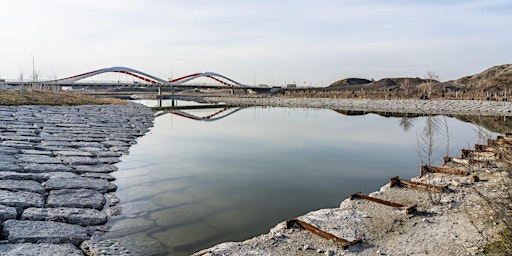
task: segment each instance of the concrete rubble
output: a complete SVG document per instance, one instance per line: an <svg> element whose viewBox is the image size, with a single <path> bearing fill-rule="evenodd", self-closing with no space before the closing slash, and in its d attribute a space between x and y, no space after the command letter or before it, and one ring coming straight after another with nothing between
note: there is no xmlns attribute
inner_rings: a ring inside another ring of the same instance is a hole
<svg viewBox="0 0 512 256"><path fill-rule="evenodd" d="M120 245L118 241L97 239L107 229L103 226L108 220L107 213L111 207L114 211L119 200L112 194L117 188L112 182L115 178L108 174L118 169L112 164L119 162L122 155L127 154L131 145L135 143L137 138L145 134L153 124L153 111L141 105L131 103L126 105L108 106L88 106L66 107L40 106L0 106L0 220L1 224L0 247L0 255L128 255L128 251Z"/></svg>

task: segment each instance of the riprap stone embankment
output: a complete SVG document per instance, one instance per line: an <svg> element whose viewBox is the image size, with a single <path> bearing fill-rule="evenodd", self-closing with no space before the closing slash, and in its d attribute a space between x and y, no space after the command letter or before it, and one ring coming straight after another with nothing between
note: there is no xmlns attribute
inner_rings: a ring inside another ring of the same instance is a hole
<svg viewBox="0 0 512 256"><path fill-rule="evenodd" d="M260 98L240 98L218 97L205 97L204 101L215 103L223 102L241 106L261 106L284 107L317 108L323 108L339 110L364 111L371 112L390 112L399 113L422 114L461 115L476 115L499 116L512 116L512 102L487 101L467 100L380 100L358 99L311 98L282 98L278 97Z"/></svg>
<svg viewBox="0 0 512 256"><path fill-rule="evenodd" d="M100 250L109 255L122 255L128 253L114 241L98 241L91 237L102 234L106 229L104 225L119 200L113 193L117 186L112 182L115 178L108 173L118 170L113 164L118 163L121 155L128 153L129 147L136 142L137 138L145 134L153 124L153 114L151 110L141 105L131 103L126 105L61 107L43 106L22 106L18 107L0 106L0 216L1 228L0 255L82 255L93 250Z"/></svg>

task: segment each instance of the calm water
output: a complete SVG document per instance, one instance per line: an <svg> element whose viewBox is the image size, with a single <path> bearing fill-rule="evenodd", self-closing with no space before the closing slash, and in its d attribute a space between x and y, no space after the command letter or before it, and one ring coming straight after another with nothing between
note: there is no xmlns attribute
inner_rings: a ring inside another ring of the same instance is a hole
<svg viewBox="0 0 512 256"><path fill-rule="evenodd" d="M383 117L373 114L361 116L346 116L331 110L318 110L256 107L244 109L217 121L211 122L198 121L171 114L161 115L155 119L155 125L149 134L139 139L138 144L132 147L128 156L124 156L115 175L119 189L116 193L121 199L123 214L109 222L113 227L107 236L121 239L132 252L153 255L186 255L224 241L239 241L264 233L280 222L317 209L338 207L341 202L354 192L368 193L377 190L393 176L407 178L416 177L421 163L418 151L418 136L425 127L426 117L405 119ZM446 120L450 137L451 155L458 155L460 149L476 143L478 138L475 126L451 118L435 117ZM438 143L434 159L438 164L446 151L446 144ZM208 116L218 110L191 110L187 112L200 116ZM403 122L411 124L404 132Z"/></svg>

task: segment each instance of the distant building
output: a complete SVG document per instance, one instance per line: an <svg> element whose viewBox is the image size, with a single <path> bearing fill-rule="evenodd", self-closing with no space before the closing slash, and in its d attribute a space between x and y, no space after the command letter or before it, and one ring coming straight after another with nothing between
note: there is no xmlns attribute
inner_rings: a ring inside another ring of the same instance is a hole
<svg viewBox="0 0 512 256"><path fill-rule="evenodd" d="M295 84L287 84L286 87L288 89L296 89L297 87L297 85Z"/></svg>

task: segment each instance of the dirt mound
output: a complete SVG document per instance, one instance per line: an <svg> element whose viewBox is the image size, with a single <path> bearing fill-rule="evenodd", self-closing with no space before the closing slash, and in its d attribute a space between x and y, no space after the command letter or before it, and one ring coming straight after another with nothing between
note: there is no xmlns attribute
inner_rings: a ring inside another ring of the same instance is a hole
<svg viewBox="0 0 512 256"><path fill-rule="evenodd" d="M367 80L369 79L357 78L346 78L333 83L327 87L336 87L352 85L359 85L371 83L373 81Z"/></svg>
<svg viewBox="0 0 512 256"><path fill-rule="evenodd" d="M459 87L467 89L475 89L479 90L488 89L494 89L499 90L512 88L512 64L506 64L504 65L495 66L475 75L468 76L455 80L449 82Z"/></svg>

